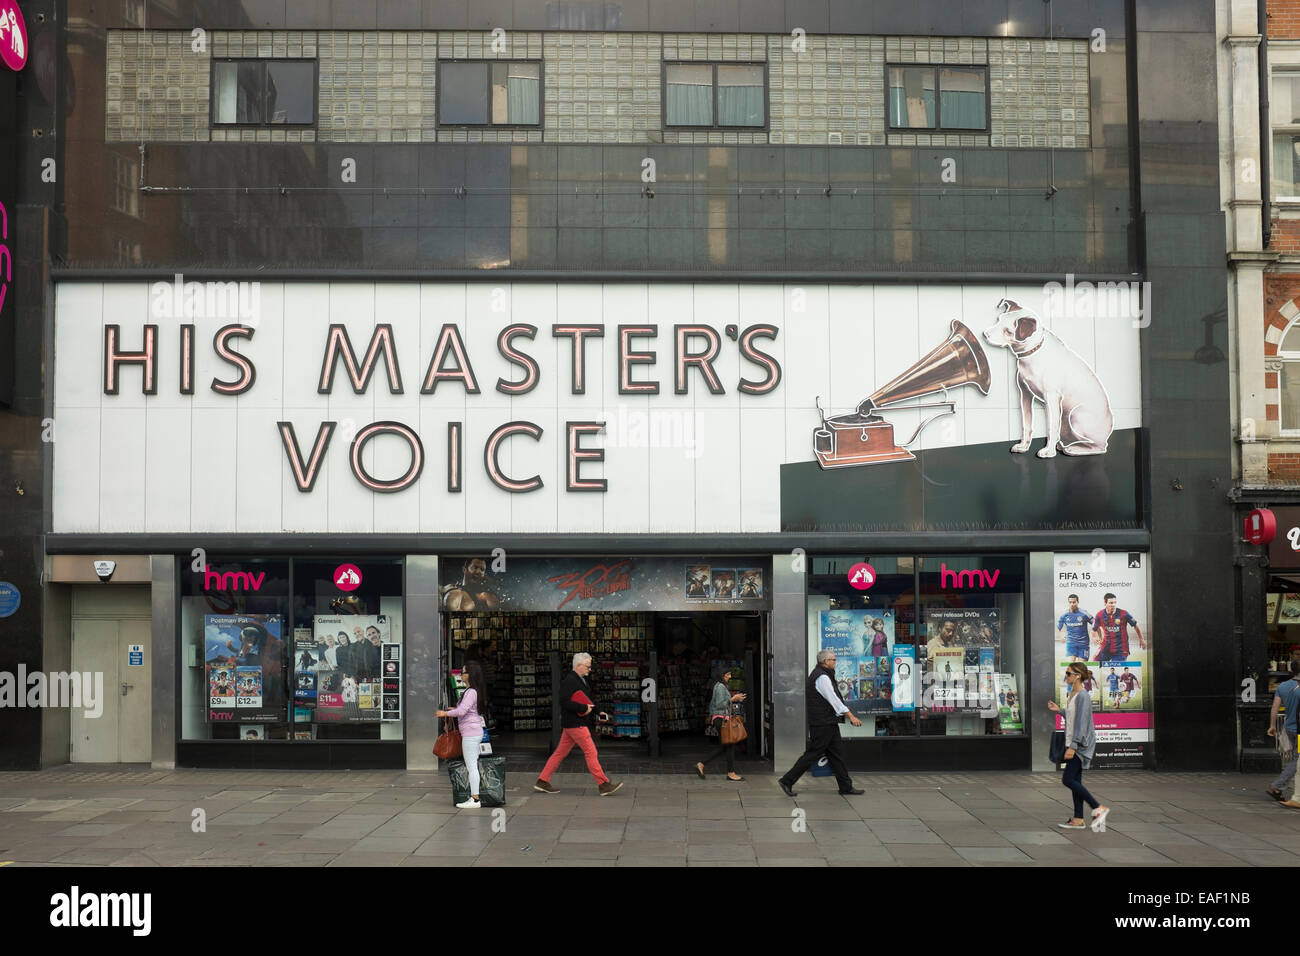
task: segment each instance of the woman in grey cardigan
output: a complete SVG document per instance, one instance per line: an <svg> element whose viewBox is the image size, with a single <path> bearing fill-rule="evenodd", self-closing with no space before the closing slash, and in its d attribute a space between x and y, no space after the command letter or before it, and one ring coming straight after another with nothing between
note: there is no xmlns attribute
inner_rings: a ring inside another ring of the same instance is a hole
<svg viewBox="0 0 1300 956"><path fill-rule="evenodd" d="M1091 828L1097 832L1105 832L1105 822L1111 808L1100 804L1082 784L1082 771L1089 767L1095 750L1096 737L1090 696L1082 690L1084 683L1093 677L1085 662L1073 662L1067 669L1065 677L1070 689L1064 713L1065 719L1066 762L1062 783L1072 792L1074 817L1058 826L1064 829L1083 829L1087 824L1083 817L1083 805L1085 801L1092 809ZM1058 704L1051 700L1048 705L1052 712L1062 712Z"/></svg>
<svg viewBox="0 0 1300 956"><path fill-rule="evenodd" d="M731 672L720 663L715 663L713 669L714 683L712 687L709 709L709 717L708 734L719 736L723 722L731 718L731 703L745 700L746 695L742 693L730 694L728 685L731 678ZM702 780L705 776L704 765L725 754L727 767L727 779L734 781L743 781L743 777L735 773L734 764L734 744L723 744L719 742L719 747L696 764L697 773Z"/></svg>

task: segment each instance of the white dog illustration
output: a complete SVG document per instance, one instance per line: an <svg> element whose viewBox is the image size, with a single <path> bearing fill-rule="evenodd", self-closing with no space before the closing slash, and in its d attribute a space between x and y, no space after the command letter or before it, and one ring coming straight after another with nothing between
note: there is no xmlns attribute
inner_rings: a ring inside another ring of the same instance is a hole
<svg viewBox="0 0 1300 956"><path fill-rule="evenodd" d="M1009 450L1014 453L1025 453L1031 448L1033 400L1038 399L1046 408L1048 431L1047 443L1036 455L1041 458L1054 458L1058 451L1073 456L1106 454L1109 438L1113 430L1113 418L1107 393L1093 369L1053 333L1044 328L1035 312L1004 298L997 306L997 322L982 333L993 346L1008 348L1017 356L1017 382L1021 401L1022 439Z"/></svg>

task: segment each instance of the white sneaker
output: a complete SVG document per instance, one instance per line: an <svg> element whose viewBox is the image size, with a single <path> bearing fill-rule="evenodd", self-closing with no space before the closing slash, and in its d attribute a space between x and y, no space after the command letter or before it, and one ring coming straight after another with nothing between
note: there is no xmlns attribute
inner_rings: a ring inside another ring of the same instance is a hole
<svg viewBox="0 0 1300 956"><path fill-rule="evenodd" d="M456 807L460 809L478 809L482 807L480 801L476 800L471 797L464 802L456 804Z"/></svg>

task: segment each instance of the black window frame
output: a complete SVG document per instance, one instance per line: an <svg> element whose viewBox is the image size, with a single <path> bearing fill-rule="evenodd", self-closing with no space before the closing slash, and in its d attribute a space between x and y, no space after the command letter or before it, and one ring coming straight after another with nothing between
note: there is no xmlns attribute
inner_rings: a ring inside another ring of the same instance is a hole
<svg viewBox="0 0 1300 956"><path fill-rule="evenodd" d="M661 128L666 131L684 132L695 131L753 132L770 132L771 113L770 100L770 73L768 61L762 60L663 60L661 66ZM669 124L667 114L667 75L669 68L675 66L712 66L712 125L685 125ZM719 87L717 70L719 66L739 66L760 67L763 72L763 121L761 125L723 125L719 123L718 96Z"/></svg>
<svg viewBox="0 0 1300 956"><path fill-rule="evenodd" d="M233 129L268 130L282 129L313 130L318 129L320 92L319 85L319 59L311 57L215 57L211 60L209 90L209 124L211 129L229 130ZM312 63L312 121L304 123L273 123L265 120L259 123L228 123L218 122L215 117L217 98L216 70L218 65L228 63L242 64L251 63L261 66L261 84L264 115L265 111L265 98L267 93L266 68L267 64L302 63Z"/></svg>
<svg viewBox="0 0 1300 956"><path fill-rule="evenodd" d="M545 126L545 63L543 59L519 58L439 58L437 64L435 99L435 129L513 130L543 130ZM491 109L492 83L490 66L496 64L532 64L538 66L538 123L491 123ZM483 64L487 66L485 91L488 122L480 124L458 123L445 123L442 118L443 67L447 64Z"/></svg>
<svg viewBox="0 0 1300 956"><path fill-rule="evenodd" d="M886 126L889 133L902 133L960 135L991 135L991 94L990 67L986 64L922 63L908 63L886 62L884 70L885 111ZM935 71L935 125L930 127L896 126L892 123L890 71L894 69L930 69ZM985 108L983 128L947 128L943 127L941 75L942 69L950 69L974 72L979 70L984 76Z"/></svg>

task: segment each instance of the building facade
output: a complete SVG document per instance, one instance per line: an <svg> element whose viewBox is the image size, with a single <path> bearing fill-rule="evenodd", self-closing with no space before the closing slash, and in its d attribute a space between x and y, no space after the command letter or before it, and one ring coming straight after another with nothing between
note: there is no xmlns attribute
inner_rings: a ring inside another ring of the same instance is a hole
<svg viewBox="0 0 1300 956"><path fill-rule="evenodd" d="M1296 140L1291 88L1300 82L1300 5L1272 0L1258 4L1220 4L1221 166L1229 252L1229 310L1225 318L1232 321L1235 449L1233 497L1244 532L1237 536L1238 631L1242 639L1240 734L1243 766L1270 766L1278 759L1267 730L1273 690L1285 678L1300 631L1292 630L1297 608L1291 580L1300 566L1300 553L1292 529L1299 525L1300 453L1296 427L1295 377L1291 357L1296 353L1300 255L1300 199L1295 188ZM1244 540L1254 509L1269 509L1279 525L1276 539L1265 547Z"/></svg>
<svg viewBox="0 0 1300 956"><path fill-rule="evenodd" d="M49 82L21 75L17 268L13 399L6 413L6 577L19 595L1 668L104 676L103 707L14 707L8 766L147 760L159 766L430 766L436 709L465 660L484 662L505 750L543 753L555 733L553 684L576 649L595 653L611 751L672 759L696 744L710 664L725 663L749 695L750 757L788 764L804 747L804 681L820 649L837 650L839 691L865 724L847 735L855 768L1029 768L1043 764L1062 664L1079 656L1095 661L1104 764L1194 769L1235 765L1236 644L1212 637L1232 627L1229 362L1205 361L1222 295L1222 206L1211 172L1218 136L1213 3L973 1L896 9L822 2L280 5L173 1L111 7L54 2L25 9Z"/></svg>

